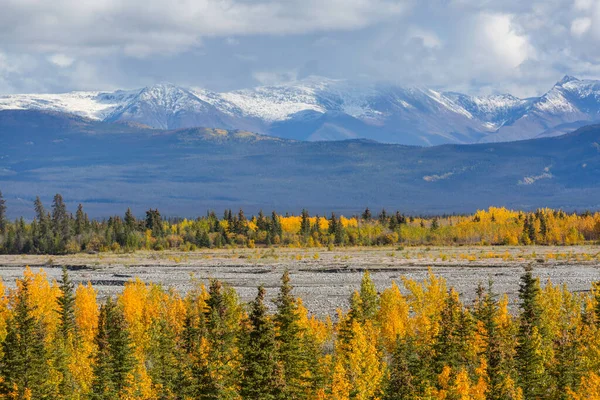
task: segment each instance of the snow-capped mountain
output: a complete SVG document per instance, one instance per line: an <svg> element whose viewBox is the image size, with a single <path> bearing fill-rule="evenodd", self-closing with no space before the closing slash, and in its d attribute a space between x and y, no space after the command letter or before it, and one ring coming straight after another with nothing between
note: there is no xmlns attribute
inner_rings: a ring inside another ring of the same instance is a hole
<svg viewBox="0 0 600 400"><path fill-rule="evenodd" d="M333 140L355 138L364 138L393 143L431 145L445 143L468 143L519 140L561 134L583 125L600 120L600 81L580 80L566 76L541 98L521 99L509 94L477 97L453 92L444 92L423 88L407 88L385 84L363 84L317 77L310 77L294 83L219 93L199 88L184 88L169 84L158 84L138 90L109 92L76 92L61 94L41 94L0 96L0 109L32 109L71 113L91 119L114 122L133 122L159 129L175 129L199 126L217 128L250 130L259 133L301 140Z"/></svg>

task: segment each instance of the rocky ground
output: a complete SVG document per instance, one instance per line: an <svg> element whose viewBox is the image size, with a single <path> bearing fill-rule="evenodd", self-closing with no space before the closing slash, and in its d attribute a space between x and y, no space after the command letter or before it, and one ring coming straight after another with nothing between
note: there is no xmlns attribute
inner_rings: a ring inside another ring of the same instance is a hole
<svg viewBox="0 0 600 400"><path fill-rule="evenodd" d="M14 287L15 279L21 276L26 265L36 270L43 267L50 279L59 279L62 265L67 265L75 283L92 283L98 290L101 297L118 293L127 281L138 278L146 282L153 282L185 292L197 281L207 282L211 278L219 279L235 287L243 301L248 301L255 295L257 285L264 284L270 297L276 294L281 275L287 268L291 273L296 295L302 297L309 310L318 315L333 314L337 307L345 308L350 294L359 287L363 271L369 270L379 290L389 287L395 279L400 285L403 277L419 280L426 279L429 270L447 280L449 286L455 287L467 304L473 299L478 283L493 279L496 292L508 294L512 300L516 300L519 279L524 267L531 265L543 284L550 279L555 284L567 284L572 291L589 291L592 281L600 281L600 246L560 247L532 247L522 247L365 248L323 249L255 249L212 250L189 253L177 252L140 252L133 254L114 254L110 253L61 256L0 256L0 276L8 287Z"/></svg>

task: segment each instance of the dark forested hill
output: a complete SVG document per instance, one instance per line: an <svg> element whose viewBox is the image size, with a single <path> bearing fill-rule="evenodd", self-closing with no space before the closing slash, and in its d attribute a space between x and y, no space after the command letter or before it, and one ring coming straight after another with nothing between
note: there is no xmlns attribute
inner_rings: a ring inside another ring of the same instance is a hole
<svg viewBox="0 0 600 400"><path fill-rule="evenodd" d="M150 207L159 207L164 215L199 215L208 209L243 208L253 213L259 209L297 212L304 207L315 213L334 210L347 213L361 210L367 205L373 209L384 207L414 213L440 213L465 212L494 205L528 209L547 206L581 210L600 208L600 126L589 126L560 137L505 143L419 147L383 144L361 140L329 142L299 142L258 135L246 132L196 128L171 131L154 130L138 125L100 122L64 114L35 111L1 111L0 116L0 188L7 199L11 215L31 215L33 198L38 194L47 202L58 191L72 204L82 202L91 215L97 216L121 213L130 205L137 214Z"/></svg>

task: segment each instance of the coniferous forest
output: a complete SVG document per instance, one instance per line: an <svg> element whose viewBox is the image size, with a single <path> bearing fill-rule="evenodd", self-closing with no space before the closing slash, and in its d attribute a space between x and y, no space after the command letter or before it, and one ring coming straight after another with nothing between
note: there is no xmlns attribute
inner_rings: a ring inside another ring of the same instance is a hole
<svg viewBox="0 0 600 400"><path fill-rule="evenodd" d="M305 247L412 245L573 245L600 242L600 212L568 213L561 210L539 209L534 212L515 211L502 208L495 208L479 211L472 215L430 216L409 216L398 211L390 212L383 210L376 212L366 208L361 214L347 217L332 213L328 215L310 215L306 209L298 215L272 213L246 216L243 210L236 212L227 209L220 217L214 211L196 219L164 218L158 209L147 210L144 217L138 219L129 208L124 214L98 220L90 219L80 204L74 213L69 211L61 195L57 194L48 208L37 197L32 205L36 217L31 221L19 218L12 222L8 220L6 203L0 191L0 253L17 254L69 254L81 252L156 250L172 249L190 251L202 248L214 248L270 246Z"/></svg>
<svg viewBox="0 0 600 400"><path fill-rule="evenodd" d="M323 319L315 318L293 294L289 273L283 275L276 297L267 300L263 286L258 288L254 301L243 305L232 288L214 279L206 286L198 283L185 295L157 285L131 280L116 297L99 300L91 284L74 286L65 268L60 282L49 282L44 272L26 269L13 290L0 289L0 397L8 399L359 399L403 400L432 399L525 399L557 399L588 400L600 398L600 285L593 285L587 293L575 293L547 282L543 287L530 269L522 272L517 303L510 312L508 297L496 294L492 283L480 285L474 302L463 305L459 294L431 273L423 283L407 279L378 293L367 271L358 290L350 296L350 310Z"/></svg>

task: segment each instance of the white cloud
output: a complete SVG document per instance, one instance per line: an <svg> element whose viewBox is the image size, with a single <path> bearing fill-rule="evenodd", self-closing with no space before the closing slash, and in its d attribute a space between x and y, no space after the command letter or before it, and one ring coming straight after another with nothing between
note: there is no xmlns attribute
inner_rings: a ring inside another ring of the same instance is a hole
<svg viewBox="0 0 600 400"><path fill-rule="evenodd" d="M513 16L505 14L482 14L480 17L479 26L481 35L480 42L481 47L479 50L484 52L488 56L492 56L490 61L495 64L499 63L502 66L513 69L521 65L531 54L532 48L526 37L518 34L513 27Z"/></svg>
<svg viewBox="0 0 600 400"><path fill-rule="evenodd" d="M132 0L128 1L106 0L57 0L50 2L43 0L5 0L0 21L6 42L17 46L40 51L62 52L66 49L73 51L84 48L88 51L123 51L128 55L145 57L151 54L182 51L195 46L201 37L274 34L299 34L322 31L349 30L360 28L400 15L407 9L408 0L289 0L284 2L275 0L258 0L250 2L243 0Z"/></svg>
<svg viewBox="0 0 600 400"><path fill-rule="evenodd" d="M297 79L297 71L261 71L255 72L253 74L254 79L261 85L265 85L267 86L272 85L276 85L296 81Z"/></svg>
<svg viewBox="0 0 600 400"><path fill-rule="evenodd" d="M592 24L592 20L589 18L585 17L583 18L578 18L573 21L571 25L571 32L574 36L579 37L583 36L585 34L589 31Z"/></svg>
<svg viewBox="0 0 600 400"><path fill-rule="evenodd" d="M57 54L53 54L48 57L48 60L55 65L61 67L65 68L70 66L74 63L75 59L64 54L58 53Z"/></svg>
<svg viewBox="0 0 600 400"><path fill-rule="evenodd" d="M317 67L307 70L334 78L369 79L471 92L511 92L523 95L540 94L566 73L581 77L600 78L600 0L303 0L0 0L0 50L0 91L71 90L103 85L131 88L163 80L220 90L237 89L244 86L284 82L306 74L304 66L315 60Z"/></svg>

